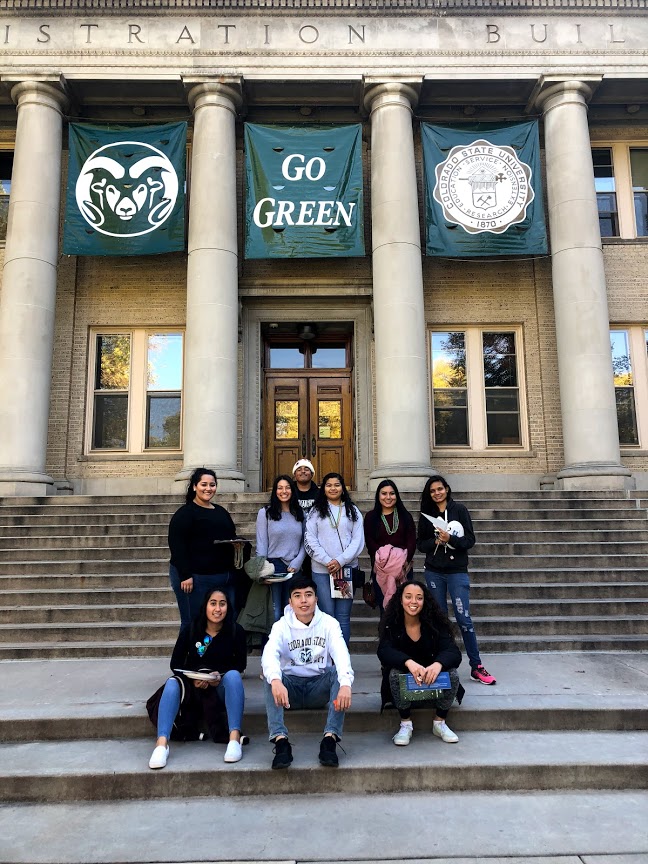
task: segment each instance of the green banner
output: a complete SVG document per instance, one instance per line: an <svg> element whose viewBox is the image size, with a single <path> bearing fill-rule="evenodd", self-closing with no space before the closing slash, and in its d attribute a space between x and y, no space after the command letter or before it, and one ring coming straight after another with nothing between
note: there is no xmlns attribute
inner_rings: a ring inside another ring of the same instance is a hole
<svg viewBox="0 0 648 864"><path fill-rule="evenodd" d="M425 176L426 252L430 256L451 257L475 257L521 255L547 255L547 245L540 168L538 124L534 121L512 124L479 124L452 128L421 123Z"/></svg>
<svg viewBox="0 0 648 864"><path fill-rule="evenodd" d="M245 124L246 182L247 188L245 258L274 258L351 257L364 255L363 188L361 153L361 125L329 126L292 126Z"/></svg>
<svg viewBox="0 0 648 864"><path fill-rule="evenodd" d="M69 124L69 160L63 250L65 254L107 256L149 255L183 250L185 246L185 196L186 122L145 127L99 127L86 124Z"/></svg>

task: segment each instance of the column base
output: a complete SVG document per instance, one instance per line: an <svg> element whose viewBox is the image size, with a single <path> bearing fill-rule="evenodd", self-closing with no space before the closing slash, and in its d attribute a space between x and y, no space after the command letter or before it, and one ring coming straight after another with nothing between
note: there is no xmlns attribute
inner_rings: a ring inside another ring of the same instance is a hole
<svg viewBox="0 0 648 864"><path fill-rule="evenodd" d="M11 469L0 470L0 497L42 497L56 495L55 481L48 475L39 472L23 471Z"/></svg>
<svg viewBox="0 0 648 864"><path fill-rule="evenodd" d="M375 491L380 482L385 479L393 479L400 492L421 492L427 479L435 473L433 468L428 466L386 465L375 469L369 476L368 487L370 491Z"/></svg>
<svg viewBox="0 0 648 864"><path fill-rule="evenodd" d="M573 491L588 491L613 490L621 491L634 489L636 484L631 471L619 463L591 462L587 463L575 463L566 466L558 472L554 488L558 490Z"/></svg>
<svg viewBox="0 0 648 864"><path fill-rule="evenodd" d="M217 477L218 489L219 492L246 492L245 479L245 475L236 469L221 468L213 467ZM186 491L189 479L195 468L200 466L183 468L175 477L174 480L175 491L184 494Z"/></svg>

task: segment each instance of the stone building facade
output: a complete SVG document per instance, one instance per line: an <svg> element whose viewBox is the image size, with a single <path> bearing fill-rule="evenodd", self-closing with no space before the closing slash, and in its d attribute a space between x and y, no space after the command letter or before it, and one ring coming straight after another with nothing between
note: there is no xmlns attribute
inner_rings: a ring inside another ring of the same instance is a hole
<svg viewBox="0 0 648 864"><path fill-rule="evenodd" d="M175 492L196 465L215 466L223 489L257 492L302 454L313 460L320 472L342 469L354 488L369 489L389 475L404 489L419 489L432 470L445 474L458 489L648 489L648 0L293 0L0 0L0 203L7 221L0 295L0 494ZM424 255L421 121L460 125L520 120L539 117L549 255L459 260ZM69 121L128 125L188 120L188 235L186 252L146 257L77 257L60 254ZM243 122L301 125L362 123L366 254L359 258L245 259Z"/></svg>

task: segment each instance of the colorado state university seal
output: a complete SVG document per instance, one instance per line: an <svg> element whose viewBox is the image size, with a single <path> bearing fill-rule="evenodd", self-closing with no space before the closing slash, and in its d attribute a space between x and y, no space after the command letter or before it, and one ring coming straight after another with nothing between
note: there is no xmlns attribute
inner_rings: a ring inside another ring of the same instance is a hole
<svg viewBox="0 0 648 864"><path fill-rule="evenodd" d="M510 227L523 221L528 207L535 197L531 182L531 167L519 160L513 148L506 146L497 146L482 138L468 145L456 146L451 149L445 161L436 166L436 183L433 193L434 199L441 205L445 220L460 225L470 234L486 232L498 234L504 233Z"/></svg>

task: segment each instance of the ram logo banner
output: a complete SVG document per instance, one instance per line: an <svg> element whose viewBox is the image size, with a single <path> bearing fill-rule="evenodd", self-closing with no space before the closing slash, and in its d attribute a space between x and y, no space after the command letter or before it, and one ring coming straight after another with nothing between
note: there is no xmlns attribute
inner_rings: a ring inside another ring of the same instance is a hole
<svg viewBox="0 0 648 864"><path fill-rule="evenodd" d="M183 250L185 246L185 188L186 122L135 128L104 128L83 124L69 124L69 165L63 250L66 254L85 255L148 255Z"/></svg>
<svg viewBox="0 0 648 864"><path fill-rule="evenodd" d="M428 255L451 257L475 257L505 255L547 255L546 231L542 202L537 121L505 125L483 124L458 128L441 127L423 123L422 130L426 185L426 251Z"/></svg>
<svg viewBox="0 0 648 864"><path fill-rule="evenodd" d="M246 221L245 258L270 258L352 257L364 255L363 185L361 155L361 124L341 126L298 126L245 124L246 175Z"/></svg>

